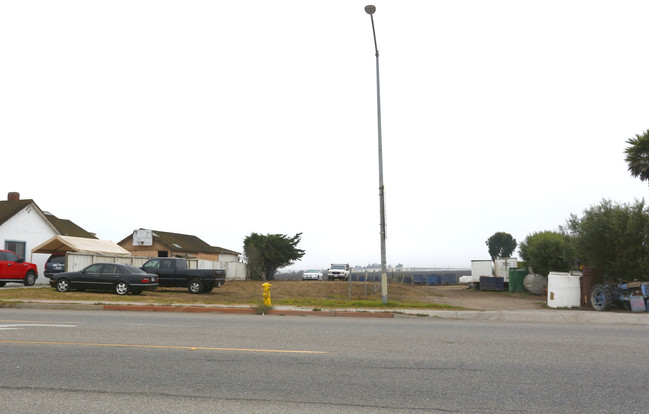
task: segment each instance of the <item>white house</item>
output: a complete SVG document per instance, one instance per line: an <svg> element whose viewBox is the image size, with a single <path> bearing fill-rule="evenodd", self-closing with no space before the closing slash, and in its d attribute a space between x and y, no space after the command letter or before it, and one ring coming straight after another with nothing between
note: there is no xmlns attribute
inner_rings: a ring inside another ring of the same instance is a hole
<svg viewBox="0 0 649 414"><path fill-rule="evenodd" d="M7 201L0 201L0 249L12 251L25 260L37 264L39 276L36 283L47 283L48 279L43 276L44 266L49 254L32 254L31 250L54 236L59 235L92 238L96 239L95 235L90 233L68 220L60 219L50 213L42 211L32 199L21 200L19 193L12 192L8 194Z"/></svg>

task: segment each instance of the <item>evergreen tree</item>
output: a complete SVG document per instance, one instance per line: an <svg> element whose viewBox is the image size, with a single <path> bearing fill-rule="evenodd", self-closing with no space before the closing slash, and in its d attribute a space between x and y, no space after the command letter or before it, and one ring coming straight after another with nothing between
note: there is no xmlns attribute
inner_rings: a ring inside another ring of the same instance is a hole
<svg viewBox="0 0 649 414"><path fill-rule="evenodd" d="M304 256L305 251L296 247L300 241L302 233L299 233L292 237L281 234L270 234L264 235L256 233L252 233L244 239L244 253L247 259L250 272L250 279L273 281L277 270L281 268L292 264Z"/></svg>

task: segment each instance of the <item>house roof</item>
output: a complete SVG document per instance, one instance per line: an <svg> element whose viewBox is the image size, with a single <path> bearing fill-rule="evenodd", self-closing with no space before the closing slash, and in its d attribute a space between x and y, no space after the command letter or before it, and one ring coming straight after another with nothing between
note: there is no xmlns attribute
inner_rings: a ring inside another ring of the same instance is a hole
<svg viewBox="0 0 649 414"><path fill-rule="evenodd" d="M54 228L58 232L63 235L96 239L96 236L92 233L88 232L71 221L64 219L60 219L50 213L41 210L32 199L23 199L25 200L0 201L0 225L2 224L17 214L28 206L33 204L36 208Z"/></svg>
<svg viewBox="0 0 649 414"><path fill-rule="evenodd" d="M44 212L45 216L48 220L57 230L61 235L94 239L98 238L92 233L88 232L82 228L71 221L66 219L61 219L55 216L48 212Z"/></svg>
<svg viewBox="0 0 649 414"><path fill-rule="evenodd" d="M171 250L176 252L193 253L217 253L239 254L239 253L218 247L211 246L196 236L192 235L151 230L153 239L167 247ZM120 242L121 243L133 237L132 233L131 235Z"/></svg>
<svg viewBox="0 0 649 414"><path fill-rule="evenodd" d="M80 237L63 236L57 235L32 249L32 253L62 253L70 251L85 253L95 253L109 255L130 255L130 252L111 241Z"/></svg>
<svg viewBox="0 0 649 414"><path fill-rule="evenodd" d="M215 246L212 247L220 254L225 254L238 255L241 253L239 252L238 252L223 248Z"/></svg>
<svg viewBox="0 0 649 414"><path fill-rule="evenodd" d="M152 234L155 239L166 246L171 250L181 252L191 252L214 253L218 253L214 248L196 236L176 233L165 232L154 230L153 229Z"/></svg>
<svg viewBox="0 0 649 414"><path fill-rule="evenodd" d="M8 201L0 201L0 225L3 224L18 213L31 204L35 204L33 200L29 199L24 200Z"/></svg>

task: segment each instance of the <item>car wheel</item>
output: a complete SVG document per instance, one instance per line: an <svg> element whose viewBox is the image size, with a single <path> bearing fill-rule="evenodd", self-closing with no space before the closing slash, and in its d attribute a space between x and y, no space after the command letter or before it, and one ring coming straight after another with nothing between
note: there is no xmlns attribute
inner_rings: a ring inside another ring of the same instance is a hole
<svg viewBox="0 0 649 414"><path fill-rule="evenodd" d="M188 291L193 294L198 294L202 292L203 290L203 284L200 280L194 279L189 282L188 287Z"/></svg>
<svg viewBox="0 0 649 414"><path fill-rule="evenodd" d="M29 271L26 275L24 279L24 285L27 286L32 286L34 285L36 280L36 276L34 272L33 271Z"/></svg>
<svg viewBox="0 0 649 414"><path fill-rule="evenodd" d="M120 281L115 284L114 288L114 292L119 295L125 295L129 290L128 284L126 282Z"/></svg>
<svg viewBox="0 0 649 414"><path fill-rule="evenodd" d="M0 282L0 287L4 287L6 284L6 282Z"/></svg>
<svg viewBox="0 0 649 414"><path fill-rule="evenodd" d="M64 278L57 280L56 285L56 287L57 291L62 292L68 292L70 289L70 284L68 280Z"/></svg>

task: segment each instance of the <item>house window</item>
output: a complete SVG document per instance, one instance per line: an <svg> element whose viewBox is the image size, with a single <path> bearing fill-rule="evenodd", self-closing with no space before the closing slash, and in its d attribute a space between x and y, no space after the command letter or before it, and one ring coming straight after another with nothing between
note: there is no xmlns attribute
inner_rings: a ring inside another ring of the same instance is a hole
<svg viewBox="0 0 649 414"><path fill-rule="evenodd" d="M22 258L25 258L26 242L12 241L5 240L5 250L8 250L13 252L17 255Z"/></svg>
<svg viewBox="0 0 649 414"><path fill-rule="evenodd" d="M158 251L158 257L168 257L168 251Z"/></svg>

